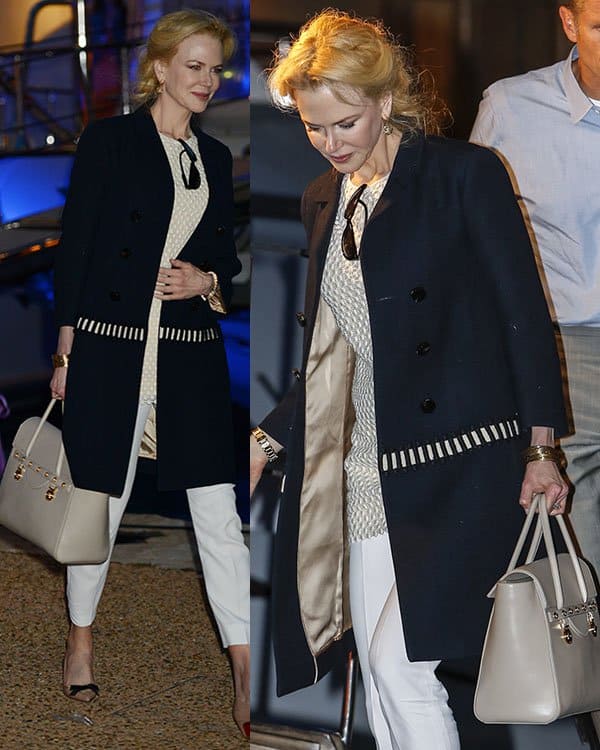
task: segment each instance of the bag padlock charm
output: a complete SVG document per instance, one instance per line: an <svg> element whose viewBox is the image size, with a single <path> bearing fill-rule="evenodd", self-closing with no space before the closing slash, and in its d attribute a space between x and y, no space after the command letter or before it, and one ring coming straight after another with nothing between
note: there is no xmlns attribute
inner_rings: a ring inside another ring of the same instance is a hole
<svg viewBox="0 0 600 750"><path fill-rule="evenodd" d="M55 499L56 494L58 487L56 486L50 486L47 490L45 496L46 500L50 502L51 501Z"/></svg>
<svg viewBox="0 0 600 750"><path fill-rule="evenodd" d="M21 480L25 473L25 465L23 464L19 464L14 474L14 479L17 481Z"/></svg>
<svg viewBox="0 0 600 750"><path fill-rule="evenodd" d="M568 625L563 623L561 626L561 637L566 644L571 644L573 640L572 633Z"/></svg>
<svg viewBox="0 0 600 750"><path fill-rule="evenodd" d="M597 633L598 631L593 615L589 612L587 616L588 624L588 631L592 636L597 637Z"/></svg>

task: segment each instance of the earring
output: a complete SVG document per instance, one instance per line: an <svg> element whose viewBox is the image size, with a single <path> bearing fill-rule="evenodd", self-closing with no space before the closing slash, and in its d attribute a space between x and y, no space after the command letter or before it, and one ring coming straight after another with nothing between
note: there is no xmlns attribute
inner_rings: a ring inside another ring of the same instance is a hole
<svg viewBox="0 0 600 750"><path fill-rule="evenodd" d="M157 92L161 95L164 91L164 80L159 80L159 84Z"/></svg>
<svg viewBox="0 0 600 750"><path fill-rule="evenodd" d="M393 127L389 124L389 120L384 120L383 123L383 133L387 136L391 135L393 131Z"/></svg>

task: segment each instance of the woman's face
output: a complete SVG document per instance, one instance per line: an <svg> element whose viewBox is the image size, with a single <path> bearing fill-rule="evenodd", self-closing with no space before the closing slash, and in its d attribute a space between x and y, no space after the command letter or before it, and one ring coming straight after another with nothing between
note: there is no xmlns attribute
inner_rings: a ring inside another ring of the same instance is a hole
<svg viewBox="0 0 600 750"><path fill-rule="evenodd" d="M203 112L219 87L221 74L223 67L223 48L219 40L207 34L195 34L186 38L179 46L175 55L168 64L158 60L155 64L155 72L159 81L164 81L163 92L159 95L193 113Z"/></svg>
<svg viewBox="0 0 600 750"><path fill-rule="evenodd" d="M311 144L340 172L349 174L359 170L370 156L382 137L382 120L389 117L391 106L391 97L387 97L380 102L367 99L357 91L351 91L345 98L354 103L347 103L340 100L329 88L323 86L314 90L298 90L294 92L295 103Z"/></svg>

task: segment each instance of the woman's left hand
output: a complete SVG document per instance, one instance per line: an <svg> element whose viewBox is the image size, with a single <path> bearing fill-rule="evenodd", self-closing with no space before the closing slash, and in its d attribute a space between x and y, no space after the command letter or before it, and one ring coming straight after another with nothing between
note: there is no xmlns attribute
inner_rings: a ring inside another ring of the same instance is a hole
<svg viewBox="0 0 600 750"><path fill-rule="evenodd" d="M519 504L528 512L534 494L544 493L549 514L554 515L564 514L569 488L555 463L551 461L532 461L526 465L525 474L521 489Z"/></svg>
<svg viewBox="0 0 600 750"><path fill-rule="evenodd" d="M171 268L160 268L154 293L155 297L164 301L188 299L200 295L206 296L211 292L214 283L213 276L200 270L191 263L177 259L171 259Z"/></svg>

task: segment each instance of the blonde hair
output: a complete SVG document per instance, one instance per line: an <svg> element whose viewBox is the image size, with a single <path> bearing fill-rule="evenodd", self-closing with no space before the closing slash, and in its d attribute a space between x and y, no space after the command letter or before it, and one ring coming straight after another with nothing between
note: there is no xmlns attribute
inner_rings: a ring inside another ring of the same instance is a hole
<svg viewBox="0 0 600 750"><path fill-rule="evenodd" d="M569 0L569 2L560 3L568 8L575 16L583 10L584 0Z"/></svg>
<svg viewBox="0 0 600 750"><path fill-rule="evenodd" d="M159 61L169 63L175 55L180 44L188 37L195 34L206 34L220 41L223 48L224 59L228 60L233 54L236 45L233 33L227 25L215 16L207 12L192 10L182 10L167 14L160 18L152 29L140 59L135 98L139 104L151 104L157 99L160 85L154 69L154 62Z"/></svg>
<svg viewBox="0 0 600 750"><path fill-rule="evenodd" d="M279 54L268 74L267 84L275 104L285 109L295 109L294 91L327 87L342 101L348 101L348 95L355 90L374 102L391 93L392 103L389 124L404 132L439 132L435 94L423 90L421 77L413 71L406 49L400 46L380 20L364 20L335 9L326 9L311 19L301 28L298 38L294 40L287 55Z"/></svg>

